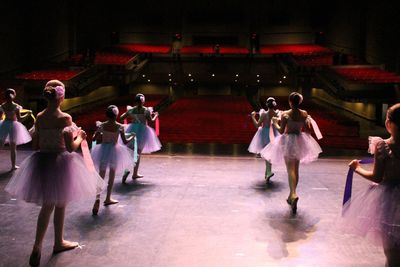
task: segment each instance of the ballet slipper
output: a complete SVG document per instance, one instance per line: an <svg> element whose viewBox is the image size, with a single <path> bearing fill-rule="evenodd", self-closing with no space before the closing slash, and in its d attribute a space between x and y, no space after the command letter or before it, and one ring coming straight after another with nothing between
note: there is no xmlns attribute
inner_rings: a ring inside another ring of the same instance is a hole
<svg viewBox="0 0 400 267"><path fill-rule="evenodd" d="M266 175L265 178L267 184L270 183L271 176L272 178L274 175L274 173L269 174L271 175Z"/></svg>
<svg viewBox="0 0 400 267"><path fill-rule="evenodd" d="M97 215L99 210L100 203L100 199L96 199L96 200L93 207L92 212L93 215Z"/></svg>
<svg viewBox="0 0 400 267"><path fill-rule="evenodd" d="M291 200L291 206L292 214L296 214L297 212L297 205L299 198L300 197L297 197Z"/></svg>
<svg viewBox="0 0 400 267"><path fill-rule="evenodd" d="M114 199L112 199L110 200L104 201L104 206L107 206L119 203L119 201Z"/></svg>
<svg viewBox="0 0 400 267"><path fill-rule="evenodd" d="M127 178L130 173L129 171L125 171L122 178L122 183L125 184L126 184L126 182Z"/></svg>
<svg viewBox="0 0 400 267"><path fill-rule="evenodd" d="M29 259L29 265L32 267L38 267L40 265L41 253L40 251L32 251L32 252Z"/></svg>
<svg viewBox="0 0 400 267"><path fill-rule="evenodd" d="M67 241L64 240L62 244L60 245L54 246L53 250L53 254L57 254L62 252L74 249L79 246L79 243L75 242Z"/></svg>
<svg viewBox="0 0 400 267"><path fill-rule="evenodd" d="M135 174L137 175L133 175L132 178L133 180L141 178L145 177L144 176L140 174Z"/></svg>

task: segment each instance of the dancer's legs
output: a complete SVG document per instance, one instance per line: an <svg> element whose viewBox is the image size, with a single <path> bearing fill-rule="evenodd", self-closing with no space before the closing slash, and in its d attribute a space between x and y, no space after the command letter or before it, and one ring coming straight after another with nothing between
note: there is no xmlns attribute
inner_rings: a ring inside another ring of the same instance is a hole
<svg viewBox="0 0 400 267"><path fill-rule="evenodd" d="M10 153L12 168L14 170L18 168L18 166L16 164L16 153L17 155L16 148L16 144L12 142L10 144Z"/></svg>
<svg viewBox="0 0 400 267"><path fill-rule="evenodd" d="M78 246L79 245L77 242L73 242L65 240L64 240L63 236L65 212L65 206L60 206L62 207L55 207L54 218L54 232L55 236L54 241L54 252L56 253L72 249Z"/></svg>
<svg viewBox="0 0 400 267"><path fill-rule="evenodd" d="M106 198L104 203L107 205L115 204L119 202L118 201L114 199L111 198L111 195L114 182L115 178L115 171L114 169L110 169L109 172L109 178L108 182L107 193Z"/></svg>
<svg viewBox="0 0 400 267"><path fill-rule="evenodd" d="M294 199L298 197L296 191L299 178L298 176L299 162L298 160L286 159L285 160L288 176L288 180L290 191L289 195L289 199Z"/></svg>

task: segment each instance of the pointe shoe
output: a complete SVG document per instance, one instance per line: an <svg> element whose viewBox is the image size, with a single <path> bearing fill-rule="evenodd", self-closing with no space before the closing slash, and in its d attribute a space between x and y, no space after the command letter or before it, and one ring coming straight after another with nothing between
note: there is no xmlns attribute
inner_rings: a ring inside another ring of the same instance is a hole
<svg viewBox="0 0 400 267"><path fill-rule="evenodd" d="M16 166L12 166L11 171L13 171L19 169L19 166L15 165Z"/></svg>
<svg viewBox="0 0 400 267"><path fill-rule="evenodd" d="M96 216L98 214L100 203L100 199L97 199L94 204L93 208L92 209L92 215Z"/></svg>
<svg viewBox="0 0 400 267"><path fill-rule="evenodd" d="M265 178L267 184L271 183L270 182L270 180L274 175L274 173L269 174L271 175L266 175Z"/></svg>
<svg viewBox="0 0 400 267"><path fill-rule="evenodd" d="M141 178L145 177L144 176L140 174L135 174L137 175L133 175L132 178L133 180Z"/></svg>
<svg viewBox="0 0 400 267"><path fill-rule="evenodd" d="M29 265L33 267L38 267L40 265L41 253L40 251L32 251L32 252L29 259Z"/></svg>
<svg viewBox="0 0 400 267"><path fill-rule="evenodd" d="M297 205L299 198L300 197L297 197L291 200L291 206L292 214L296 214L297 212Z"/></svg>
<svg viewBox="0 0 400 267"><path fill-rule="evenodd" d="M126 182L127 178L130 173L130 171L125 171L122 178L122 183L125 184L126 184Z"/></svg>

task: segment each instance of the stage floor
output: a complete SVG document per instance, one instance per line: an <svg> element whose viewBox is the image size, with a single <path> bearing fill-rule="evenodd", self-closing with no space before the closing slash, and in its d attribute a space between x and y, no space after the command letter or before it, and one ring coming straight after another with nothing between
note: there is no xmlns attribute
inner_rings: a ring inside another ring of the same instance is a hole
<svg viewBox="0 0 400 267"><path fill-rule="evenodd" d="M365 240L354 236L341 234L334 228L340 217L343 191L349 158L323 158L314 163L300 166L299 207L297 216L293 217L285 200L288 194L287 178L285 168L276 168L272 184L266 187L263 179L264 161L252 156L209 156L156 154L143 156L140 172L146 177L122 186L120 178L116 179L113 196L121 202L117 205L101 208L98 216L92 217L91 212L93 200L70 204L67 209L65 232L66 239L80 242L81 248L52 256L53 227L51 222L44 243L41 266L86 266L190 267L299 266L364 266L384 266L385 259L381 248L371 245ZM3 190L11 175L8 171L9 167L9 151L0 150L0 266L27 266L34 239L36 221L40 207L13 199ZM368 182L355 175L354 190L358 191L368 186ZM27 150L18 152L19 162L32 152Z"/></svg>

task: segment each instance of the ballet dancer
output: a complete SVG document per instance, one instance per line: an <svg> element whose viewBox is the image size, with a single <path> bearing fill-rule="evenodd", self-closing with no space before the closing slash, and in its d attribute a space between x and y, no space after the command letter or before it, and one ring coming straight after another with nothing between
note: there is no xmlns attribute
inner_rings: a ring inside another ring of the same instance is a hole
<svg viewBox="0 0 400 267"><path fill-rule="evenodd" d="M25 144L32 140L31 136L26 128L23 124L19 122L22 119L24 119L32 114L31 110L24 115L19 114L22 107L13 101L16 97L16 93L14 89L9 88L5 92L5 97L6 101L0 106L0 118L5 114L5 119L0 122L0 146L3 147L7 142L10 148L11 164L12 165L11 170L14 170L19 168L16 164L16 149L17 145Z"/></svg>
<svg viewBox="0 0 400 267"><path fill-rule="evenodd" d="M35 240L29 262L30 266L39 266L43 241L51 215L54 210L54 241L53 254L76 248L78 243L65 240L63 236L65 211L66 205L71 201L93 196L102 189L104 182L96 172L89 171L80 155L73 152L79 148L80 144L86 137L86 133L78 128L73 123L70 115L60 110L60 105L64 99L65 89L64 84L57 80L50 80L45 86L43 94L48 103L47 108L38 114L33 135L33 147L37 151L22 162L20 167L11 178L5 189L10 194L28 202L36 203L42 206L38 216ZM73 137L73 132L77 132L77 138Z"/></svg>
<svg viewBox="0 0 400 267"><path fill-rule="evenodd" d="M256 112L254 110L251 114L251 118L254 125L257 129L257 131L254 136L248 148L248 151L255 154L259 154L264 147L271 142L270 138L273 137L270 135L276 136L279 132L271 125L273 117L279 117L279 110L275 110L277 105L276 101L273 97L269 97L266 102L267 110L261 109L259 113L259 117L258 121L255 116L256 116ZM267 161L265 161L266 168L265 173L265 179L266 183L269 183L270 179L274 174L272 171L272 165Z"/></svg>
<svg viewBox="0 0 400 267"><path fill-rule="evenodd" d="M111 195L116 173L122 172L126 169L131 167L133 163L132 161L133 151L126 146L118 143L119 136L125 144L129 143L136 135L132 134L126 139L124 126L116 121L120 110L114 105L110 105L106 110L105 114L108 120L104 122L99 122L98 127L93 137L94 141L101 139L101 143L96 145L92 150L91 154L96 168L99 172L100 176L104 179L108 167L109 171L109 177L106 198L104 202L105 206L118 203L118 200L112 198ZM95 202L92 211L93 215L97 215L98 213L100 202L100 194L97 194Z"/></svg>
<svg viewBox="0 0 400 267"><path fill-rule="evenodd" d="M369 150L374 156L374 165L372 170L367 170L360 166L359 160L354 160L349 163L350 168L362 177L374 183L367 190L360 192L354 196L345 204L343 212L343 223L346 232L350 232L364 237L368 237L376 244L382 245L387 261L385 266L392 267L400 266L400 167L400 130L400 104L396 104L388 109L386 119L385 125L390 137L385 140L379 137L369 137L370 144Z"/></svg>
<svg viewBox="0 0 400 267"><path fill-rule="evenodd" d="M274 117L272 119L274 127L281 133L275 140L267 145L261 152L261 156L272 164L280 164L285 163L288 175L288 179L290 191L289 195L286 201L291 207L292 213L296 215L297 209L297 205L299 198L296 191L299 180L299 163L308 163L317 160L318 156L322 151L320 146L310 134L311 128L309 115L305 110L301 110L299 107L303 100L303 96L296 92L294 92L289 95L289 101L290 109L283 112L279 123L278 118Z"/></svg>
<svg viewBox="0 0 400 267"><path fill-rule="evenodd" d="M155 132L152 128L147 125L149 121L154 122L158 116L158 112L153 112L148 108L144 106L145 100L145 96L142 94L137 94L135 97L135 106L120 116L120 120L122 121L129 116L132 120L132 123L129 124L126 129L126 133L135 133L137 140L137 146L138 158L136 163L133 169L132 179L142 178L144 176L138 173L141 155L143 153L151 153L157 151L161 149L161 144ZM122 182L125 183L128 175L129 175L129 171L125 171L125 173L123 176Z"/></svg>

